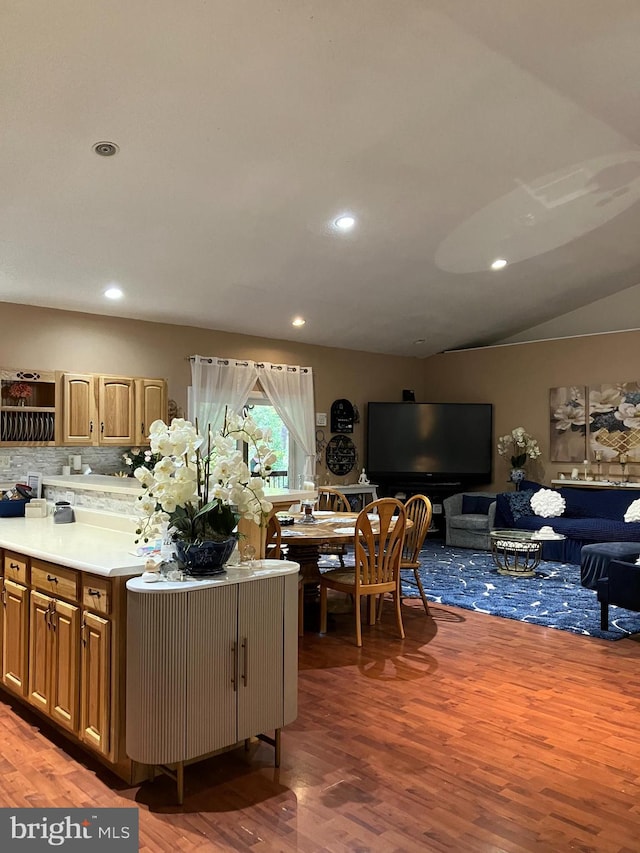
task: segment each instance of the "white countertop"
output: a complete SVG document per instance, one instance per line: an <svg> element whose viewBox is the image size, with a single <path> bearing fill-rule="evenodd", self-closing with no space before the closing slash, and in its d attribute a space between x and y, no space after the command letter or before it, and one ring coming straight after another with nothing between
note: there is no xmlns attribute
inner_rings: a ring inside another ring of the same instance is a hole
<svg viewBox="0 0 640 853"><path fill-rule="evenodd" d="M135 496L140 495L143 490L137 478L121 477L106 475L90 474L86 475L80 474L65 475L43 476L43 486L52 486L61 488L108 492L119 494L129 494ZM289 500L292 504L313 496L313 492L297 489L265 488L265 498L271 502L283 503Z"/></svg>
<svg viewBox="0 0 640 853"><path fill-rule="evenodd" d="M227 565L225 573L215 577L198 579L189 578L184 581L168 581L163 579L156 582L147 582L138 576L127 581L126 586L128 590L139 593L186 592L196 589L240 583L270 577L299 573L299 564L291 561L263 559L254 561L253 567L249 568L242 565L236 566Z"/></svg>
<svg viewBox="0 0 640 853"><path fill-rule="evenodd" d="M55 475L43 477L43 485L64 488L111 492L115 493L136 495L140 494L142 488L138 480L134 478L92 474L73 474L71 475Z"/></svg>
<svg viewBox="0 0 640 853"><path fill-rule="evenodd" d="M135 533L111 529L78 521L66 524L54 524L52 516L44 518L0 518L0 547L65 566L104 576L115 576L139 574L144 570L145 557L135 556Z"/></svg>

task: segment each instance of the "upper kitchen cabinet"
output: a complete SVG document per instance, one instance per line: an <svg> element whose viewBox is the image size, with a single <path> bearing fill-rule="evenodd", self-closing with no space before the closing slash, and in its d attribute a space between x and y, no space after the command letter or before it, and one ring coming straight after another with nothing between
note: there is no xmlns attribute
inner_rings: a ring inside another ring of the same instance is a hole
<svg viewBox="0 0 640 853"><path fill-rule="evenodd" d="M159 379L136 379L135 389L136 393L136 431L134 444L139 445L149 445L148 435L150 426L156 419L167 420L167 384L165 380Z"/></svg>
<svg viewBox="0 0 640 853"><path fill-rule="evenodd" d="M167 391L165 380L136 379L118 376L97 376L89 374L62 374L62 433L60 443L69 446L94 445L109 445L120 446L144 443L144 431L154 419L165 416Z"/></svg>
<svg viewBox="0 0 640 853"><path fill-rule="evenodd" d="M58 389L55 372L51 371L37 371L0 369L0 443L4 445L19 445L32 444L44 446L54 445L57 427L56 420L58 410Z"/></svg>

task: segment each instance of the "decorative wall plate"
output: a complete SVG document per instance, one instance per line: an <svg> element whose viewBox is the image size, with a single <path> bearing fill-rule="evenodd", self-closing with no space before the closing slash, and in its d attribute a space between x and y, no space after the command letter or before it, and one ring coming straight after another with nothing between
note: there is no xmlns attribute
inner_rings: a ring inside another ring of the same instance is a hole
<svg viewBox="0 0 640 853"><path fill-rule="evenodd" d="M329 471L338 476L342 476L347 474L355 467L357 459L357 453L355 445L349 436L343 435L336 435L329 440L326 449L326 464Z"/></svg>

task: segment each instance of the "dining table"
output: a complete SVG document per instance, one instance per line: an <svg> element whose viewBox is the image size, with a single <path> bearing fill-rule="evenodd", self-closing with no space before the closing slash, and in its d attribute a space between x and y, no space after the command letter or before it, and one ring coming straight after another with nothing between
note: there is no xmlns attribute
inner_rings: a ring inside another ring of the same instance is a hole
<svg viewBox="0 0 640 853"><path fill-rule="evenodd" d="M310 523L302 523L306 516L302 513L287 514L293 521L288 524L281 522L282 534L282 544L288 546L288 559L300 564L300 571L305 587L317 585L320 580L320 572L318 567L319 549L321 545L342 545L352 542L355 534L355 523L358 516L357 512L336 512L328 511L315 511L313 515L314 521Z"/></svg>
<svg viewBox="0 0 640 853"><path fill-rule="evenodd" d="M305 587L318 586L321 576L318 564L320 545L340 545L352 543L355 535L355 525L359 512L349 512L321 511L317 510L313 512L314 522L304 523L305 515L302 513L277 513L281 521L282 537L282 544L288 546L288 559L300 564L300 571ZM377 514L371 512L372 530L376 532ZM282 524L283 517L293 519L292 523ZM408 519L407 526L412 526Z"/></svg>

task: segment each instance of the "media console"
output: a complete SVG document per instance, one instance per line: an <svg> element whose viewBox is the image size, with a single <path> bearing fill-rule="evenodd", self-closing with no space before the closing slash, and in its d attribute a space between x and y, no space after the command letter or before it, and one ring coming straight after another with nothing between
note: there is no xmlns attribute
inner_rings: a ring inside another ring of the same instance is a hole
<svg viewBox="0 0 640 853"><path fill-rule="evenodd" d="M422 494L429 498L432 504L432 514L431 530L444 538L445 530L445 521L442 501L449 496L466 490L470 487L461 481L432 482L424 481L420 482L390 479L384 483L380 483L378 487L379 494L384 497L396 497L404 501L416 494Z"/></svg>

